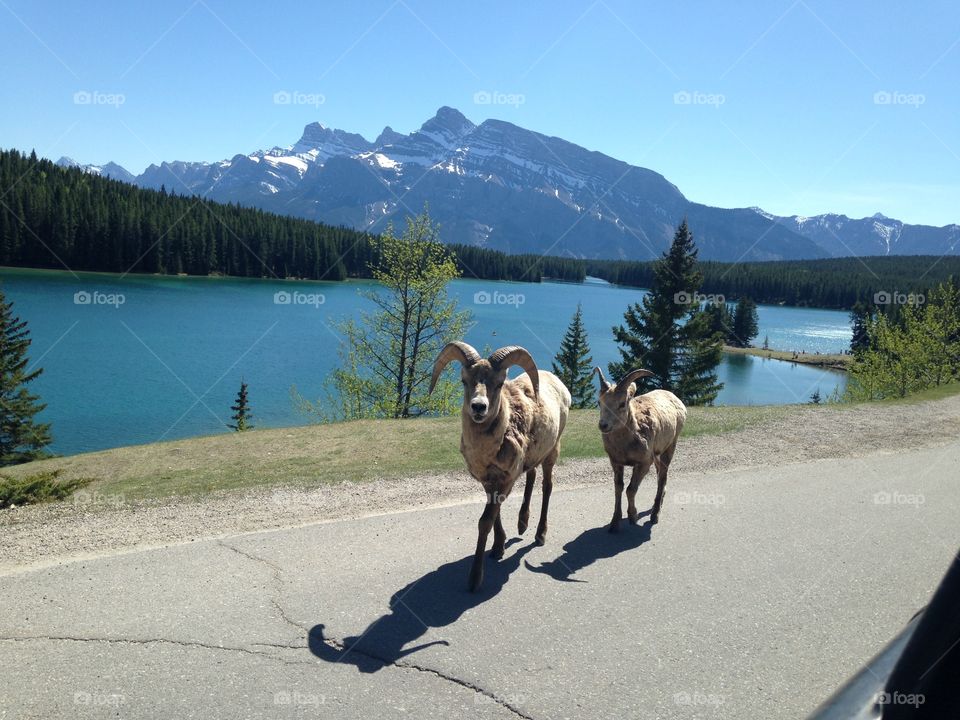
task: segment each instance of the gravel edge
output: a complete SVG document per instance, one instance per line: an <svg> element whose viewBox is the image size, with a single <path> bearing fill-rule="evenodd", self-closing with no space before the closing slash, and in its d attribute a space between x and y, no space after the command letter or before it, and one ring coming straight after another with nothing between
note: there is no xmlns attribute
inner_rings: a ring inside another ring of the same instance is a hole
<svg viewBox="0 0 960 720"><path fill-rule="evenodd" d="M181 498L113 504L103 501L51 503L0 511L0 575L131 551L238 534L463 503L484 503L479 485L462 470L454 473L325 485L308 489L289 487L217 493L200 498ZM857 456L945 445L960 437L960 395L940 400L909 404L855 406L824 413L818 408L803 408L761 426L738 431L681 439L671 472L671 488L707 474L761 466L774 468L802 461ZM611 475L606 459L561 461L555 473L555 492L610 483Z"/></svg>

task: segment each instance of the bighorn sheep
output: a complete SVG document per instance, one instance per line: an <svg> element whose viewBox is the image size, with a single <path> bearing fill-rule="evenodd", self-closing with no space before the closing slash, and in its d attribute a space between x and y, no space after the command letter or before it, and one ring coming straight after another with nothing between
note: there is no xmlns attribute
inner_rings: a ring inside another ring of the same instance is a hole
<svg viewBox="0 0 960 720"><path fill-rule="evenodd" d="M622 515L621 500L625 465L633 466L631 481L627 488L628 518L631 524L636 524L639 516L635 504L635 497L641 481L653 463L657 467L658 489L650 517L651 525L658 522L666 486L668 469L686 418L686 408L676 395L666 390L656 390L637 396L635 380L654 375L649 370L633 369L615 384L608 383L600 368L596 367L594 372L599 375L600 387L599 395L600 417L599 424L604 446L614 472L615 505L609 531L613 533L618 531Z"/></svg>
<svg viewBox="0 0 960 720"><path fill-rule="evenodd" d="M524 534L529 520L529 506L538 464L542 466L542 507L535 541L541 545L545 543L549 500L552 489L552 469L559 455L560 438L565 426L572 397L562 382L550 372L539 370L528 351L518 346L502 347L483 360L474 348L464 342L451 342L444 347L434 365L430 388L432 392L442 371L452 361L460 362L463 393L461 451L471 475L482 484L487 497L487 503L479 522L479 533L469 584L470 591L478 590L483 578L483 555L490 530L494 529L494 540L491 556L498 559L503 556L506 537L500 516L500 504L506 500L521 473L526 473L526 483L518 523L518 532ZM526 372L512 380L506 380L507 369L513 365L519 365Z"/></svg>

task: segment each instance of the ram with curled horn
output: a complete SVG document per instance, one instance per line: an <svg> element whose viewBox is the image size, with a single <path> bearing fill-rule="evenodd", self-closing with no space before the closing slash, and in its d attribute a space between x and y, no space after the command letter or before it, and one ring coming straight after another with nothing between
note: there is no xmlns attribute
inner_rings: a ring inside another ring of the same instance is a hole
<svg viewBox="0 0 960 720"><path fill-rule="evenodd" d="M618 532L622 517L621 497L624 487L623 479L625 466L633 466L632 477L627 489L628 517L631 524L636 524L639 519L635 498L641 481L653 464L657 467L658 489L650 515L650 523L655 525L659 521L667 480L667 475L686 417L686 408L679 398L668 390L656 389L641 395L636 395L636 381L655 375L646 369L633 369L613 384L607 381L600 368L596 367L594 371L600 378L599 402L600 412L599 426L604 446L614 472L615 505L609 531Z"/></svg>
<svg viewBox="0 0 960 720"><path fill-rule="evenodd" d="M497 559L503 557L506 538L500 515L500 509L520 475L525 473L526 481L517 530L523 535L529 522L529 507L538 465L542 467L542 507L535 541L542 545L546 539L548 507L552 486L552 472L560 451L560 438L566 424L571 402L570 392L554 374L539 370L529 352L520 346L508 346L499 349L485 359L471 346L463 342L450 342L442 349L434 365L431 381L431 393L446 366L453 361L459 362L464 395L461 417L462 422L461 451L471 475L482 484L486 495L486 505L479 521L479 531L474 560L468 582L470 590L477 590L482 583L487 539L491 529L495 532L491 557ZM507 370L516 364L525 372L512 380L507 380Z"/></svg>

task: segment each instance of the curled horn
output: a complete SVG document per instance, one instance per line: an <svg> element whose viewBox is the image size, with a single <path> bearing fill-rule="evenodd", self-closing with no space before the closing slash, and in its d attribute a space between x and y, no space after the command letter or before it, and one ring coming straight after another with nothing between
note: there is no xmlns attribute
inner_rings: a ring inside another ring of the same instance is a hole
<svg viewBox="0 0 960 720"><path fill-rule="evenodd" d="M641 378L653 376L654 373L645 369L634 369L629 372L619 380L616 383L617 387L626 391L629 386Z"/></svg>
<svg viewBox="0 0 960 720"><path fill-rule="evenodd" d="M598 375L599 379L601 392L607 392L611 386L604 376L601 368L598 366L594 368L594 374Z"/></svg>
<svg viewBox="0 0 960 720"><path fill-rule="evenodd" d="M470 367L477 361L481 359L480 356L474 348L468 344L460 341L451 342L444 346L437 358L434 365L429 391L429 394L433 392L440 375L446 366L453 361L457 361L466 367Z"/></svg>
<svg viewBox="0 0 960 720"><path fill-rule="evenodd" d="M539 374L538 369L530 353L525 349L519 346L506 346L495 351L488 359L491 365L498 370L514 365L520 366L528 375L534 388L535 395L539 395Z"/></svg>

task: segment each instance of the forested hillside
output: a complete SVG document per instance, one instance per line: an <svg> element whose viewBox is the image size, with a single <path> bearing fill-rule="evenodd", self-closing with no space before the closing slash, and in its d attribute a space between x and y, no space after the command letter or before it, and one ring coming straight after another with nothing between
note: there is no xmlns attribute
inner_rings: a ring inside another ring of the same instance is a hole
<svg viewBox="0 0 960 720"><path fill-rule="evenodd" d="M370 234L228 204L157 190L147 190L72 168L62 168L49 161L11 151L1 151L0 160L0 265L95 271L203 275L218 274L248 277L293 277L330 280L369 276L369 263L375 259ZM479 248L452 246L465 277L539 282L542 275L576 281L584 279L582 261L509 255Z"/></svg>
<svg viewBox="0 0 960 720"><path fill-rule="evenodd" d="M877 293L899 294L922 293L951 277L960 277L960 257L908 256L886 257L870 256L814 260L738 263L701 262L699 266L704 276L702 292L713 294L721 294L730 299L748 296L760 303L848 309L859 301L873 302ZM640 287L649 287L653 277L653 264L648 262L592 261L586 265L586 273L617 284Z"/></svg>
<svg viewBox="0 0 960 720"><path fill-rule="evenodd" d="M93 271L320 279L331 280L370 276L370 263L376 260L373 236L362 232L160 190L148 190L12 151L0 152L0 265ZM960 276L960 257L899 256L742 263L700 262L704 293L724 294L729 300L748 295L757 302L848 309L859 300L873 301L875 293L923 292L952 276ZM577 282L589 275L627 286L650 287L653 263L515 255L473 246L451 245L464 278L540 282L542 277Z"/></svg>

